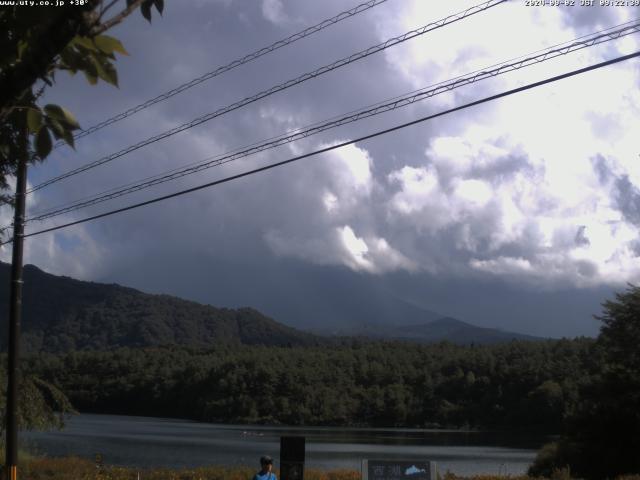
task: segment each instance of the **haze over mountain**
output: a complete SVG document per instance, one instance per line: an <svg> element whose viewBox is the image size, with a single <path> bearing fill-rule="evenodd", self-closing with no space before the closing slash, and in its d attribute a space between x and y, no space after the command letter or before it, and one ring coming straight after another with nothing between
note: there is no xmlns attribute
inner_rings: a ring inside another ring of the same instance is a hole
<svg viewBox="0 0 640 480"><path fill-rule="evenodd" d="M592 316L601 312L601 303L614 295L611 288L586 288L580 291L547 288L524 292L516 282L509 283L485 276L480 279L452 279L444 275L399 272L382 275L372 275L330 265L310 265L302 261L283 258L270 258L267 251L253 244L245 257L217 259L213 265L192 252L183 252L179 259L160 255L153 245L141 260L128 255L128 262L116 262L108 272L85 274L80 278L127 285L149 293L165 293L205 304L235 308L248 305L281 322L299 329L337 328L348 324L379 323L401 325L425 323L435 318L452 317L478 326L554 338L597 335L599 324Z"/></svg>
<svg viewBox="0 0 640 480"><path fill-rule="evenodd" d="M317 333L322 334L364 336L373 339L387 339L425 343L434 343L444 341L460 344L491 344L507 342L512 340L539 341L543 338L490 328L479 327L451 317L442 317L423 323L397 326L376 324L364 324L342 328L313 330Z"/></svg>
<svg viewBox="0 0 640 480"><path fill-rule="evenodd" d="M354 336L378 340L400 340L424 343L447 341L462 344L474 343L483 344L518 340L536 340L540 338L495 329L483 328L404 302L381 290L353 289L346 305L324 304L311 294L308 304L309 319L316 322L310 333L282 324L253 308L218 308L171 296L150 294L119 285L80 281L68 277L51 275L32 265L26 265L24 273L25 283L23 305L22 338L25 350L57 352L73 350L96 350L120 347L140 347L171 344L205 347L221 344L251 344L286 346L300 346L332 343L334 339L319 336ZM0 310L8 312L8 291L10 268L8 264L0 263ZM350 285L334 281L326 286L333 290L348 289ZM299 302L307 301L302 293L294 298ZM344 317L347 312L356 312L352 319ZM0 330L0 338L4 341L6 328Z"/></svg>

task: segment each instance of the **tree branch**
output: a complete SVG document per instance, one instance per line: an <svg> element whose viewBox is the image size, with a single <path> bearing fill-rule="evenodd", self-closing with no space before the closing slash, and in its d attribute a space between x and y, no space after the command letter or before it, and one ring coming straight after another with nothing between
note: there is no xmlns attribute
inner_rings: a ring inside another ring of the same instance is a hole
<svg viewBox="0 0 640 480"><path fill-rule="evenodd" d="M130 5L115 16L99 25L94 26L89 32L89 36L93 37L101 34L107 30L120 23L129 15L141 5L145 0L134 0Z"/></svg>

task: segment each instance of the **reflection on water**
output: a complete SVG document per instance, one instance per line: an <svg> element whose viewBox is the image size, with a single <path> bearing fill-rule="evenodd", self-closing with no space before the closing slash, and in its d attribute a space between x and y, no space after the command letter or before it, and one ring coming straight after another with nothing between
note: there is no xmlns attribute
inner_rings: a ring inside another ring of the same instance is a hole
<svg viewBox="0 0 640 480"><path fill-rule="evenodd" d="M216 464L223 465L256 465L260 456L266 454L278 457L280 435L305 435L307 442L307 467L328 469L341 468L360 469L361 460L367 458L412 458L436 461L441 472L448 470L458 474L519 474L524 472L535 456L535 452L545 441L544 437L519 436L485 432L468 432L401 429L345 429L329 427L275 427L211 424L172 419L85 414L72 417L63 431L41 432L25 432L22 437L26 447L38 453L54 456L74 455L93 459L96 453L102 454L106 464L143 467L190 467Z"/></svg>

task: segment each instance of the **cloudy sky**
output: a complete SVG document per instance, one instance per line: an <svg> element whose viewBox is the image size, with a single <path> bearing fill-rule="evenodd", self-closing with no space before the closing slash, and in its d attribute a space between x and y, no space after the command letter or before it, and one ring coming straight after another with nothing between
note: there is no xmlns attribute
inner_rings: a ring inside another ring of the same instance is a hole
<svg viewBox="0 0 640 480"><path fill-rule="evenodd" d="M552 337L597 334L598 323L590 317L611 294L640 279L640 177L637 126L640 109L639 68L635 59L453 114L253 176L123 214L27 239L26 261L52 273L95 281L119 283L149 292L171 294L219 306L253 306L290 325L316 327L344 322L384 321L409 324L421 319L406 313L417 307L484 326ZM527 6L524 0L513 0L264 99L30 195L31 214L204 159L492 65L635 19L638 7ZM109 33L121 39L131 56L118 58L120 89L103 84L91 88L83 78L61 74L45 99L73 110L84 128L357 4L358 0L168 0L163 17L155 15L151 26L138 13ZM78 141L77 150L58 148L46 163L29 171L31 186L361 50L476 4L468 1L389 0L375 8L200 85ZM469 85L399 110L336 129L97 206L27 226L30 232L207 182L341 142L542 79L639 50L638 34ZM9 212L2 211L2 223L9 223ZM1 258L11 259L6 247Z"/></svg>

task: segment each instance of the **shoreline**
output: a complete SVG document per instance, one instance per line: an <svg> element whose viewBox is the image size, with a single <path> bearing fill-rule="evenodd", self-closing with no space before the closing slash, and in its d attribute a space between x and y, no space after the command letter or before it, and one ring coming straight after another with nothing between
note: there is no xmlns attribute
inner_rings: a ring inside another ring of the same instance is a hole
<svg viewBox="0 0 640 480"><path fill-rule="evenodd" d="M246 466L223 467L214 465L194 468L138 468L107 465L99 465L89 460L76 457L62 457L58 458L42 457L31 457L19 467L22 476L34 480L76 480L94 478L102 478L110 480L205 480L250 480L259 468ZM361 480L361 471L348 469L333 469L327 470L315 468L305 469L305 480ZM514 480L533 480L533 477L524 476L494 475L488 475L458 476L448 472L439 472L439 477L445 480L464 480L468 479L479 480L507 479ZM280 473L279 469L273 469L279 479Z"/></svg>
<svg viewBox="0 0 640 480"><path fill-rule="evenodd" d="M292 435L306 436L307 445L307 467L325 470L338 469L360 469L361 459L390 458L421 458L436 461L440 467L464 475L498 473L523 474L534 459L536 452L545 439L531 439L526 435L514 436L480 432L438 431L407 429L354 429L323 427L275 427L240 425L221 425L154 417L134 417L93 414L83 414L73 419L64 431L28 432L22 436L28 449L36 454L59 457L76 455L90 460L98 453L102 454L106 463L144 468L181 468L214 465L253 465L261 455L268 454L276 458L278 454L281 436Z"/></svg>
<svg viewBox="0 0 640 480"><path fill-rule="evenodd" d="M431 426L427 427L393 426L376 427L355 424L339 425L295 425L279 423L235 423L213 422L181 417L161 417L150 415L131 415L119 413L105 413L89 411L65 415L65 422L79 416L119 417L135 420L163 422L167 423L178 422L205 425L222 429L237 430L244 430L248 429L278 431L276 430L296 431L294 430L323 432L339 429L350 432L379 433L387 432L406 433L417 433L488 434L503 435L516 437L523 436L529 436L544 437L552 440L557 437L559 433L550 433L536 429L522 430L514 428L505 429L497 428L443 427Z"/></svg>

